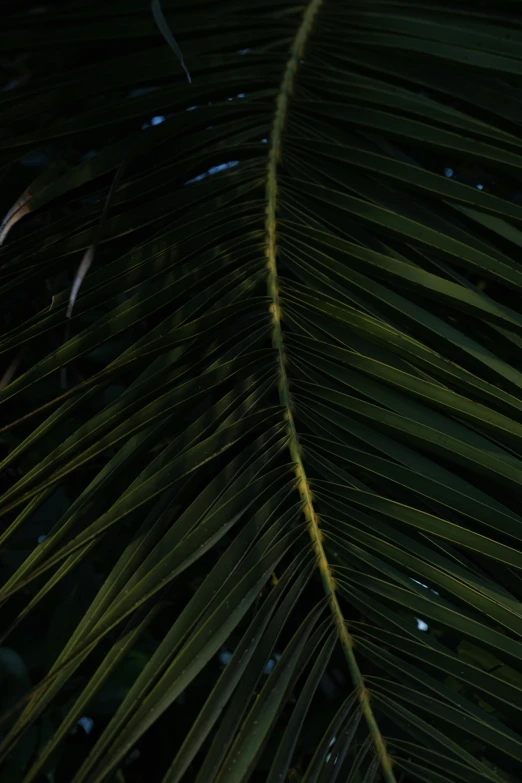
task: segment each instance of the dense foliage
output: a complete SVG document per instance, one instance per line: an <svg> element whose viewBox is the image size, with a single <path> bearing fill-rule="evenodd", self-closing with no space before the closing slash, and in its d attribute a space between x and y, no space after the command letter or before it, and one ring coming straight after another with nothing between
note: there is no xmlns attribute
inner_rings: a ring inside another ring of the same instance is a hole
<svg viewBox="0 0 522 783"><path fill-rule="evenodd" d="M324 783L513 783L522 780L522 264L522 2L425 0L222 0L71 0L55 3L13 5L2 22L0 70L0 206L4 216L0 254L0 783L226 783L296 781Z"/></svg>

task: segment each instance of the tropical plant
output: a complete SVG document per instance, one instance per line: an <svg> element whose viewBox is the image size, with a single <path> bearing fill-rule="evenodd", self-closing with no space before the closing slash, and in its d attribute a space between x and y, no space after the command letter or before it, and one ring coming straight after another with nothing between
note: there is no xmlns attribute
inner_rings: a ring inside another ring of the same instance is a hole
<svg viewBox="0 0 522 783"><path fill-rule="evenodd" d="M522 401L521 229L522 17L520 2L380 0L163 0L70 0L65 5L14 5L2 22L0 169L4 215L0 272L2 312L0 589L2 633L0 652L1 781L88 783L135 781L240 783L244 781L487 783L522 780Z"/></svg>

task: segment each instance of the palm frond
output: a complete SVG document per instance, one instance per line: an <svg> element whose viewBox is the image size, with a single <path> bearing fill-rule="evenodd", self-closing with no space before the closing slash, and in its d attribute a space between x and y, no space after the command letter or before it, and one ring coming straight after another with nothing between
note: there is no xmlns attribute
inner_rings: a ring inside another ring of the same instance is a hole
<svg viewBox="0 0 522 783"><path fill-rule="evenodd" d="M505 783L522 777L522 543L522 440L521 179L522 19L518 3L364 0L346 4L339 0L161 3L94 1L39 11L15 10L4 20L0 144L3 209L0 292L3 308L1 411L2 477L0 544L3 682L0 758L6 780L88 783L137 780L137 749L154 780L238 783L243 781ZM78 720L93 714L96 730L79 741ZM9 72L22 49L24 74L11 88Z"/></svg>

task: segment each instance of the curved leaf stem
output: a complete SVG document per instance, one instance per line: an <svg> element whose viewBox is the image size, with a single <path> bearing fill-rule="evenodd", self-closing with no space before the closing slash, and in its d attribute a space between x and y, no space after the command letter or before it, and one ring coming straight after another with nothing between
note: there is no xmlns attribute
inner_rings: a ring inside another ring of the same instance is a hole
<svg viewBox="0 0 522 783"><path fill-rule="evenodd" d="M285 127L289 101L293 91L294 79L304 54L304 50L317 13L324 0L310 0L291 48L291 52L284 73L276 104L276 110L271 133L266 188L267 205L266 210L266 266L268 271L267 282L272 318L272 344L277 351L279 372L279 395L286 420L290 454L294 464L298 487L309 532L321 577L353 684L357 691L359 703L379 758L386 783L396 783L392 762L370 704L370 695L366 687L353 650L353 642L337 599L335 581L324 551L323 538L304 466L293 414L286 364L286 355L281 323L281 310L277 266L277 238L278 166L281 159L282 140Z"/></svg>

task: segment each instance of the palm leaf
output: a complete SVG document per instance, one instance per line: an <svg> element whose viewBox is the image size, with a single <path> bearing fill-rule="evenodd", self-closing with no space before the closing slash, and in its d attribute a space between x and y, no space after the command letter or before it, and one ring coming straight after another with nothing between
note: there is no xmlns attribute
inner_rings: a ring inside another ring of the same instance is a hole
<svg viewBox="0 0 522 783"><path fill-rule="evenodd" d="M522 518L519 513L522 472L522 330L520 248L522 17L517 3L418 3L395 0L223 3L71 2L57 14L12 11L2 41L5 82L15 53L24 48L26 73L2 91L0 149L4 205L0 276L3 310L1 408L2 476L7 477L0 502L2 645L1 745L2 780L86 783L139 780L137 751L155 780L233 783L260 780L502 783L522 777L521 697L522 693ZM78 720L93 714L96 730L79 741Z"/></svg>

